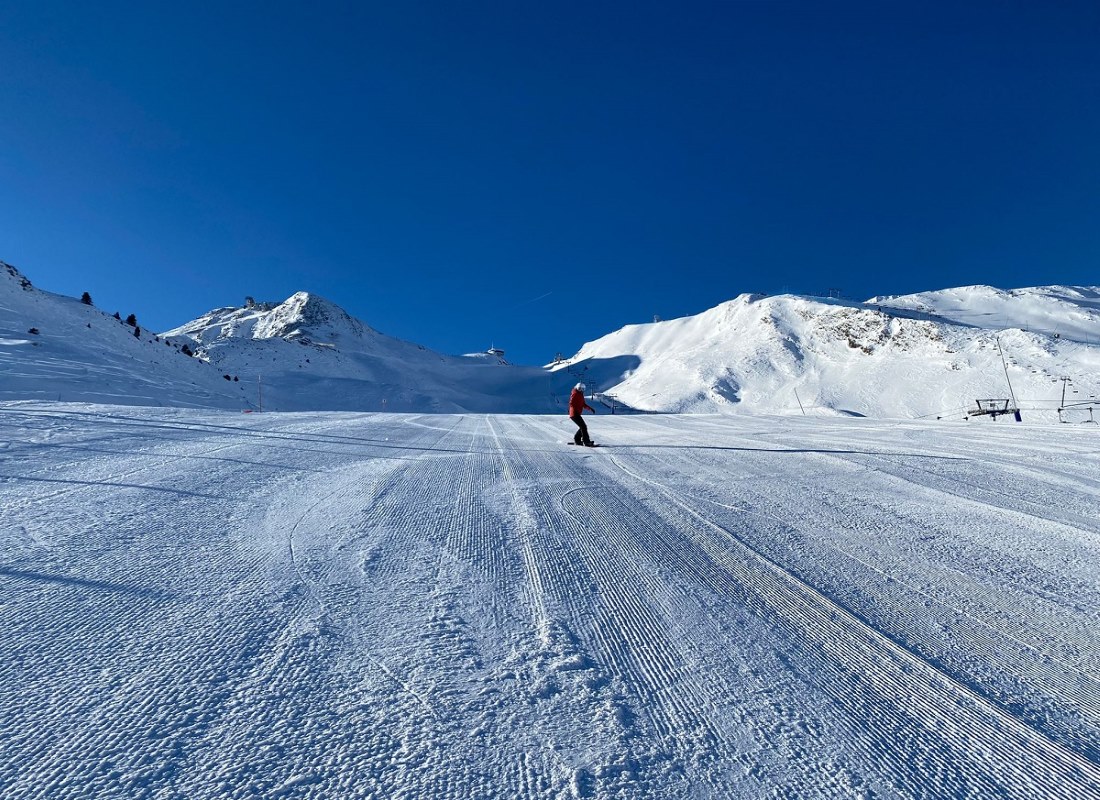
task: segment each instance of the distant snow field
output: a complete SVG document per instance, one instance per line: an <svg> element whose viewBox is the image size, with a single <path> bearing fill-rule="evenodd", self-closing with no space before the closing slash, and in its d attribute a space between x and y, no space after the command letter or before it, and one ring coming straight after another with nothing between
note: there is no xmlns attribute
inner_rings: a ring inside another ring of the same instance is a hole
<svg viewBox="0 0 1100 800"><path fill-rule="evenodd" d="M595 416L589 425L602 450L566 447L573 428L564 416L326 413L270 414L11 401L0 403L0 792L3 798L425 798L1100 798L1100 441L1096 427L715 415Z"/></svg>

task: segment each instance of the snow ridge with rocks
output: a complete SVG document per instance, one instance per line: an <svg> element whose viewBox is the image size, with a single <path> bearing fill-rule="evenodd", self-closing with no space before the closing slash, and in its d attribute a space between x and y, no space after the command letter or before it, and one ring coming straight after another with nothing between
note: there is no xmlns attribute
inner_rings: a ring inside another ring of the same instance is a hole
<svg viewBox="0 0 1100 800"><path fill-rule="evenodd" d="M631 407L652 411L851 415L884 418L941 417L962 418L979 398L1007 398L1047 421L1056 419L1064 375L1074 379L1071 399L1085 401L1100 396L1100 288L1043 287L1005 292L984 287L969 287L901 297L875 298L864 303L797 296L744 295L691 317L625 327L584 346L573 358L550 368L586 376L589 383Z"/></svg>
<svg viewBox="0 0 1100 800"><path fill-rule="evenodd" d="M146 330L131 326L98 309L73 298L42 291L13 266L0 261L0 400L50 400L205 408L242 408L249 402L238 381L235 385L204 363L187 355L181 350L187 339L168 339Z"/></svg>

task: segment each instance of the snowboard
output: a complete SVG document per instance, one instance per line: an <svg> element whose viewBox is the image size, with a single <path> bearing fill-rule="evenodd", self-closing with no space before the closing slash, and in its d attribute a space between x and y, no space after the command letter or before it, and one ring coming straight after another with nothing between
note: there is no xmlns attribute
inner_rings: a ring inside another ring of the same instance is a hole
<svg viewBox="0 0 1100 800"><path fill-rule="evenodd" d="M567 444L571 446L575 446L586 447L585 445L579 445L575 442L572 441L568 441ZM599 443L595 443L590 447L600 447L601 445Z"/></svg>

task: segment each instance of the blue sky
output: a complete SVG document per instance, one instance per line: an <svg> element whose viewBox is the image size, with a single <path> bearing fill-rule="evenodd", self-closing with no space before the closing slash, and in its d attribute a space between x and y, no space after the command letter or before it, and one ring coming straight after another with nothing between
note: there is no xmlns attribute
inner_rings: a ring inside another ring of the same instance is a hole
<svg viewBox="0 0 1100 800"><path fill-rule="evenodd" d="M298 289L322 294L383 332L455 354L498 345L520 363L541 363L625 324L696 313L746 291L819 293L835 288L856 299L976 283L1012 286L1100 283L1100 4L1093 2L632 2L628 3L402 2L378 3L1 3L0 13L0 258L18 266L41 288L76 296L86 289L105 311L135 312L147 328L164 329L246 296L279 301Z"/></svg>

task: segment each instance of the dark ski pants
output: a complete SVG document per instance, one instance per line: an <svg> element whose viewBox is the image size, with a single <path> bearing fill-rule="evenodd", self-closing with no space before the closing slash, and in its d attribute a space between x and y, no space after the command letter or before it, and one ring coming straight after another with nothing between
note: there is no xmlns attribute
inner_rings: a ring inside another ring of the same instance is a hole
<svg viewBox="0 0 1100 800"><path fill-rule="evenodd" d="M570 419L579 427L574 437L574 443L580 445L591 446L592 442L585 422L580 414L575 415L571 415Z"/></svg>

